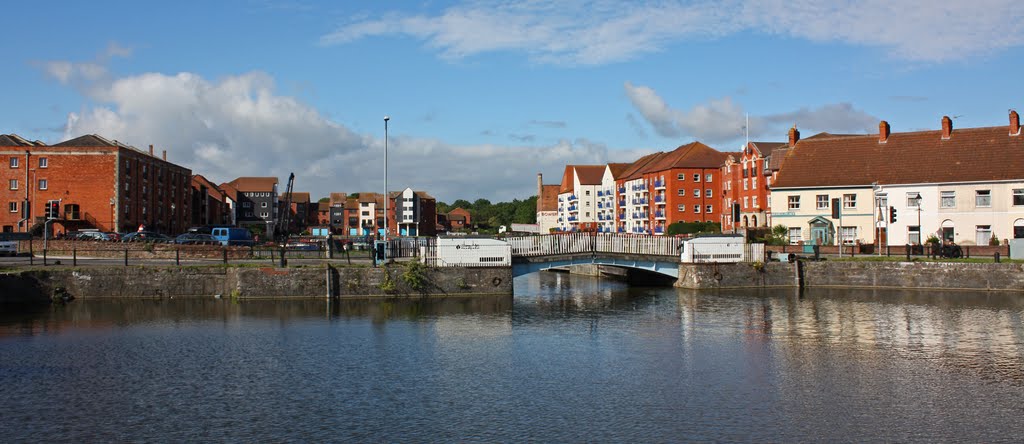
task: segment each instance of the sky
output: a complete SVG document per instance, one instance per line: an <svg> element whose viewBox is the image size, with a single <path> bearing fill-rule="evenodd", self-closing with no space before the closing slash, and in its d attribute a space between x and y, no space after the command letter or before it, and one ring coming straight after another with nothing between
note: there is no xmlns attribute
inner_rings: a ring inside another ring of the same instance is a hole
<svg viewBox="0 0 1024 444"><path fill-rule="evenodd" d="M670 150L696 140L723 151L736 151L745 140L783 141L794 124L805 138L818 132L874 133L884 118L895 132L938 129L943 115L953 118L954 128L1008 125L1008 109L1024 109L1020 72L1024 72L1024 9L1011 0L935 1L878 0L644 1L583 1L353 2L286 0L99 2L12 2L4 7L9 26L0 43L6 66L0 75L6 106L0 108L0 132L52 143L92 133L144 149L168 150L168 159L220 184L240 176L278 176L283 182L294 171L296 191L310 191L315 199L334 192L384 191L385 163L389 190L422 189L442 201L488 199L496 203L536 195L536 173L544 173L544 183L558 183L565 165L628 162L650 152Z"/></svg>

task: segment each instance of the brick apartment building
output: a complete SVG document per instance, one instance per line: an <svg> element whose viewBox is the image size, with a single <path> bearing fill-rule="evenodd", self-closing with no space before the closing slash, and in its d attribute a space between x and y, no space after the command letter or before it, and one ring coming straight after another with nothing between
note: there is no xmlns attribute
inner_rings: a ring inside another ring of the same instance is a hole
<svg viewBox="0 0 1024 444"><path fill-rule="evenodd" d="M783 142L747 142L740 153L730 155L722 167L723 179L721 185L722 209L720 219L723 230L735 232L750 228L769 227L771 222L770 186L774 176L778 171L779 162L772 162L773 157L779 160L784 157L789 145Z"/></svg>
<svg viewBox="0 0 1024 444"><path fill-rule="evenodd" d="M166 150L160 158L155 156L151 145L148 153L133 147L95 135L87 135L51 145L36 141L30 142L16 135L0 135L0 169L4 184L2 200L7 202L7 211L0 212L0 227L7 232L40 229L45 219L45 206L48 201L60 200L58 217L51 225L53 233L90 228L104 231L134 231L141 225L152 231L171 233L187 229L191 218L191 170L166 161Z"/></svg>
<svg viewBox="0 0 1024 444"><path fill-rule="evenodd" d="M228 215L230 210L226 193L217 186L201 175L193 175L191 182L191 216L190 221L192 226L202 226L225 225L231 224Z"/></svg>

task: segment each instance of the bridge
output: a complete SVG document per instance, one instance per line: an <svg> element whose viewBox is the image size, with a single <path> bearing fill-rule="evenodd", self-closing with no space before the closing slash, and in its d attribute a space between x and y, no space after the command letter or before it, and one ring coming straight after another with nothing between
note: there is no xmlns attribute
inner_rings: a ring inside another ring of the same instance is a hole
<svg viewBox="0 0 1024 444"><path fill-rule="evenodd" d="M671 277L678 278L680 259L679 246L680 240L673 237L661 236L603 233L566 233L536 236L508 237L503 239L510 244L513 276L518 276L541 270L579 265L602 265L643 270Z"/></svg>

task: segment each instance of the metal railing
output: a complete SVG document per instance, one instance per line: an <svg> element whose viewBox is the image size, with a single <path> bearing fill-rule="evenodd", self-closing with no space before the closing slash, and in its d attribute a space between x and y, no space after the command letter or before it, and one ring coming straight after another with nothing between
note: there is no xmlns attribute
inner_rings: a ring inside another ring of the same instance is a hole
<svg viewBox="0 0 1024 444"><path fill-rule="evenodd" d="M504 239L512 246L512 257L531 257L552 255L586 253L611 253L677 257L679 253L678 247L679 241L673 237L641 235L623 235L608 233L568 233L563 234L517 237L509 237Z"/></svg>

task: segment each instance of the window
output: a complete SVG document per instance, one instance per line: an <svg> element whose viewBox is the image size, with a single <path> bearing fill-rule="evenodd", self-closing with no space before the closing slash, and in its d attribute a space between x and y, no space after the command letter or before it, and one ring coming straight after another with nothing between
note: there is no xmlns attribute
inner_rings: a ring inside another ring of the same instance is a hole
<svg viewBox="0 0 1024 444"><path fill-rule="evenodd" d="M701 177L700 174L693 174L693 181L696 182L700 182Z"/></svg>
<svg viewBox="0 0 1024 444"><path fill-rule="evenodd" d="M253 212L251 211L246 211L245 213L246 217L250 217L249 218L253 217Z"/></svg>
<svg viewBox="0 0 1024 444"><path fill-rule="evenodd" d="M991 225L977 225L976 228L976 241L977 245L988 245L992 235L991 229Z"/></svg>
<svg viewBox="0 0 1024 444"><path fill-rule="evenodd" d="M586 190L585 192L585 196L590 196L590 190Z"/></svg>
<svg viewBox="0 0 1024 444"><path fill-rule="evenodd" d="M758 208L757 196L753 196L752 199L752 207L756 209L757 208Z"/></svg>
<svg viewBox="0 0 1024 444"><path fill-rule="evenodd" d="M751 180L751 189L757 189L757 178L755 177L754 176Z"/></svg>
<svg viewBox="0 0 1024 444"><path fill-rule="evenodd" d="M1024 189L1012 189L1013 196L1012 201L1014 206L1024 206Z"/></svg>
<svg viewBox="0 0 1024 444"><path fill-rule="evenodd" d="M39 179L38 184L38 189L41 190L47 190L48 188L48 183L47 179Z"/></svg>
<svg viewBox="0 0 1024 444"><path fill-rule="evenodd" d="M693 191L693 197L698 198L700 197L701 193L701 192L699 188L695 188Z"/></svg>
<svg viewBox="0 0 1024 444"><path fill-rule="evenodd" d="M251 208L252 204L253 203L246 201L248 202L243 202L242 205L243 208Z"/></svg>
<svg viewBox="0 0 1024 444"><path fill-rule="evenodd" d="M744 197L743 200L743 208L746 209L749 207L749 199L748 197Z"/></svg>
<svg viewBox="0 0 1024 444"><path fill-rule="evenodd" d="M766 198L766 204L768 208L771 208L771 195L768 195Z"/></svg>
<svg viewBox="0 0 1024 444"><path fill-rule="evenodd" d="M706 205L705 210L705 212L709 214L713 212L713 206L711 205Z"/></svg>
<svg viewBox="0 0 1024 444"><path fill-rule="evenodd" d="M685 213L685 205L683 204L679 204L677 208L678 212Z"/></svg>
<svg viewBox="0 0 1024 444"><path fill-rule="evenodd" d="M39 160L39 168L47 168L48 166L48 159L45 157L40 157Z"/></svg>
<svg viewBox="0 0 1024 444"><path fill-rule="evenodd" d="M685 174L683 173L679 173L677 176L677 180L681 181L685 181Z"/></svg>
<svg viewBox="0 0 1024 444"><path fill-rule="evenodd" d="M940 204L941 208L955 208L955 191L940 191Z"/></svg>
<svg viewBox="0 0 1024 444"><path fill-rule="evenodd" d="M590 217L590 212L585 212L585 217Z"/></svg>
<svg viewBox="0 0 1024 444"><path fill-rule="evenodd" d="M706 174L705 177L705 182L709 182L709 183L713 181L713 175L711 174Z"/></svg>
<svg viewBox="0 0 1024 444"><path fill-rule="evenodd" d="M801 231L801 227L792 227L788 229L789 244L795 245L802 241Z"/></svg>
<svg viewBox="0 0 1024 444"><path fill-rule="evenodd" d="M590 205L590 201L586 201L586 205L585 206L589 207Z"/></svg>
<svg viewBox="0 0 1024 444"><path fill-rule="evenodd" d="M743 182L743 189L748 191L749 183L747 179L744 179Z"/></svg>
<svg viewBox="0 0 1024 444"><path fill-rule="evenodd" d="M262 218L265 218L269 217L269 213L267 212L262 212L261 215Z"/></svg>
<svg viewBox="0 0 1024 444"><path fill-rule="evenodd" d="M10 160L10 168L18 168L19 166L19 158L15 157L11 157Z"/></svg>
<svg viewBox="0 0 1024 444"><path fill-rule="evenodd" d="M788 196L788 209L791 210L795 210L800 209L800 196Z"/></svg>
<svg viewBox="0 0 1024 444"><path fill-rule="evenodd" d="M694 212L695 214L699 214L701 213L701 209L700 205L694 205Z"/></svg>
<svg viewBox="0 0 1024 444"><path fill-rule="evenodd" d="M920 202L921 198L919 193L915 192L906 193L907 203L907 208L915 208L919 207Z"/></svg>
<svg viewBox="0 0 1024 444"><path fill-rule="evenodd" d="M16 202L9 202L9 211L13 213L19 212L18 211L18 203Z"/></svg>
<svg viewBox="0 0 1024 444"><path fill-rule="evenodd" d="M976 190L976 207L991 207L991 190Z"/></svg>
<svg viewBox="0 0 1024 444"><path fill-rule="evenodd" d="M363 216L369 216L369 211L362 211L361 214Z"/></svg>
<svg viewBox="0 0 1024 444"><path fill-rule="evenodd" d="M908 243L915 245L921 245L920 228L919 226L908 226Z"/></svg>
<svg viewBox="0 0 1024 444"><path fill-rule="evenodd" d="M841 228L841 235L842 241L844 245L851 245L855 242L857 235L857 227L851 227L845 226Z"/></svg>
<svg viewBox="0 0 1024 444"><path fill-rule="evenodd" d="M266 208L268 207L268 203L266 202L261 202L261 208Z"/></svg>
<svg viewBox="0 0 1024 444"><path fill-rule="evenodd" d="M362 202L360 205L363 207L368 207L369 205L369 203L367 202Z"/></svg>
<svg viewBox="0 0 1024 444"><path fill-rule="evenodd" d="M816 210L829 210L829 199L828 195L816 195Z"/></svg>
<svg viewBox="0 0 1024 444"><path fill-rule="evenodd" d="M12 190L17 190L18 188L18 183L17 179L10 179L9 182L9 189Z"/></svg>
<svg viewBox="0 0 1024 444"><path fill-rule="evenodd" d="M843 194L843 209L852 209L856 208L856 194Z"/></svg>
<svg viewBox="0 0 1024 444"><path fill-rule="evenodd" d="M680 196L684 196L685 198L686 193L684 188L680 188L678 191L678 195Z"/></svg>
<svg viewBox="0 0 1024 444"><path fill-rule="evenodd" d="M712 189L705 189L705 197L707 198L711 198L713 197L713 193Z"/></svg>

